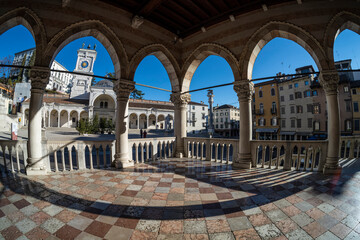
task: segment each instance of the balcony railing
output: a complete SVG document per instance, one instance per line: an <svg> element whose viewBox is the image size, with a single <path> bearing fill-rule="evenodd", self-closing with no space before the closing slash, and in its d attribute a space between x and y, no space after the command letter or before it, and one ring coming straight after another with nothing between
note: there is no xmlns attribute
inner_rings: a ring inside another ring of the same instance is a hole
<svg viewBox="0 0 360 240"><path fill-rule="evenodd" d="M252 167L282 168L285 170L296 170L319 171L324 167L327 148L327 141L294 141L272 140L251 140ZM95 168L107 168L113 166L113 158L115 151L115 141L111 140L105 141L95 141L78 140L74 141L43 141L44 156L43 159L48 172L60 172L84 170L91 170ZM185 153L187 157L202 160L212 161L230 164L237 160L239 142L235 139L207 138L185 137L184 140ZM175 149L175 137L163 137L159 138L129 139L129 159L135 163L143 163L172 157ZM14 141L8 140L0 140L0 157L3 161L0 162L1 172L25 173L27 154L27 141L21 140ZM340 139L339 156L341 161L360 157L360 136L347 136Z"/></svg>

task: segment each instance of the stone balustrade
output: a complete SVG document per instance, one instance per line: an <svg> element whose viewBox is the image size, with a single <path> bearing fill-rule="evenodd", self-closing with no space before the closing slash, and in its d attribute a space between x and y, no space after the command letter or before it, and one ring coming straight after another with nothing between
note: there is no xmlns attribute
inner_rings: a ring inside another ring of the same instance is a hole
<svg viewBox="0 0 360 240"><path fill-rule="evenodd" d="M157 159L164 159L168 158L173 157L175 146L175 137L163 137L161 138L147 138L133 139L129 139L129 148L130 158L136 163L142 163L147 162L151 160L153 161Z"/></svg>
<svg viewBox="0 0 360 240"><path fill-rule="evenodd" d="M235 139L210 138L205 138L187 137L184 140L185 153L188 158L193 158L203 160L221 162L231 164L237 155L238 151L239 140Z"/></svg>
<svg viewBox="0 0 360 240"><path fill-rule="evenodd" d="M251 143L252 167L266 167L270 168L273 167L277 168L281 167L285 170L297 170L322 171L325 161L327 149L327 141L294 141L272 140L252 140Z"/></svg>
<svg viewBox="0 0 360 240"><path fill-rule="evenodd" d="M273 168L280 168L288 170L321 171L325 163L327 148L327 141L294 141L272 140L251 140L251 145L252 167ZM113 167L115 148L115 140L101 141L93 141L77 140L75 141L43 141L43 158L46 166L47 172L60 172ZM203 160L220 162L226 164L231 164L237 160L239 140L235 139L209 138L187 137L183 138L186 157ZM151 138L129 139L129 159L136 163L141 163L174 157L175 143L176 137L162 137L160 138ZM2 173L9 172L16 173L25 172L27 156L27 141L23 140L0 140L0 157L3 161L0 164ZM343 136L340 140L339 150L340 160L358 158L360 154L360 136Z"/></svg>

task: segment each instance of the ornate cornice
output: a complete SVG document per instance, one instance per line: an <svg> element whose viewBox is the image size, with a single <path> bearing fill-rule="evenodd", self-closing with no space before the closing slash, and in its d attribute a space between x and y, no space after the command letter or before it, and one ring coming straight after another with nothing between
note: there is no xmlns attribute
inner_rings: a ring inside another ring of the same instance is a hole
<svg viewBox="0 0 360 240"><path fill-rule="evenodd" d="M252 97L252 95L254 91L254 85L253 83L248 81L249 80L241 80L239 81L235 81L234 84L234 89L237 94L239 101L239 102L250 101Z"/></svg>
<svg viewBox="0 0 360 240"><path fill-rule="evenodd" d="M128 101L129 99L130 93L135 90L135 82L130 80L125 79L121 79L115 82L114 83L114 92L116 93L118 102L119 101Z"/></svg>
<svg viewBox="0 0 360 240"><path fill-rule="evenodd" d="M327 96L328 95L336 95L338 92L338 90L339 76L337 71L330 70L332 71L321 71L319 77L320 83L322 86Z"/></svg>
<svg viewBox="0 0 360 240"><path fill-rule="evenodd" d="M33 91L44 91L49 81L50 73L50 69L46 67L33 66L30 70L31 89Z"/></svg>
<svg viewBox="0 0 360 240"><path fill-rule="evenodd" d="M170 100L175 106L177 108L184 106L186 106L191 100L191 95L188 93L183 94L181 93L172 93L170 96Z"/></svg>

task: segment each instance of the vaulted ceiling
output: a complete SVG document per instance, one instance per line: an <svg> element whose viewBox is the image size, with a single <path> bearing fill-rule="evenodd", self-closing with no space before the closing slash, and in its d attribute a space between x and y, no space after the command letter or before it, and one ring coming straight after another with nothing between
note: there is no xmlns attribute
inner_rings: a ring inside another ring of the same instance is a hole
<svg viewBox="0 0 360 240"><path fill-rule="evenodd" d="M289 2L297 2L293 0L213 0L100 0L102 1L130 12L135 16L140 16L166 29L183 38L201 30L202 26L205 28L225 20L229 20L230 15L236 16L254 10L265 10L273 5Z"/></svg>

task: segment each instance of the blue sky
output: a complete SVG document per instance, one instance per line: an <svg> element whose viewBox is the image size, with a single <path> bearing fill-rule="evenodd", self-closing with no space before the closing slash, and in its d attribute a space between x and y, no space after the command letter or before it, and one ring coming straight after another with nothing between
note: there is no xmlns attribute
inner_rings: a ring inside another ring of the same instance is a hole
<svg viewBox="0 0 360 240"><path fill-rule="evenodd" d="M279 72L289 74L294 73L296 68L312 64L317 71L315 63L311 57L303 48L292 41L280 38L276 38L269 42L261 51L256 59L253 71L253 78L258 78L272 76ZM94 74L102 76L109 72L113 72L114 68L110 57L102 44L92 37L85 37L74 41L70 43L61 50L55 59L63 65L70 71L73 71L76 63L77 51L83 44L96 44L98 53L94 69ZM234 81L233 75L230 67L223 58L215 56L210 56L202 62L194 74L190 89L194 89L231 82ZM153 56L148 56L141 62L136 71L135 76L136 82L171 90L170 81L164 68L158 59ZM0 36L0 60L7 56L30 48L35 47L35 43L29 31L24 26L18 26L9 30ZM350 30L346 30L338 36L335 42L334 51L335 60L352 59L352 65L353 69L360 69L360 36ZM214 89L215 100L215 104L227 104L238 105L236 95L231 86ZM151 99L168 101L170 93L138 86L137 88L145 93L145 99ZM192 94L192 100L198 102L203 101L207 101L207 91L200 91Z"/></svg>

